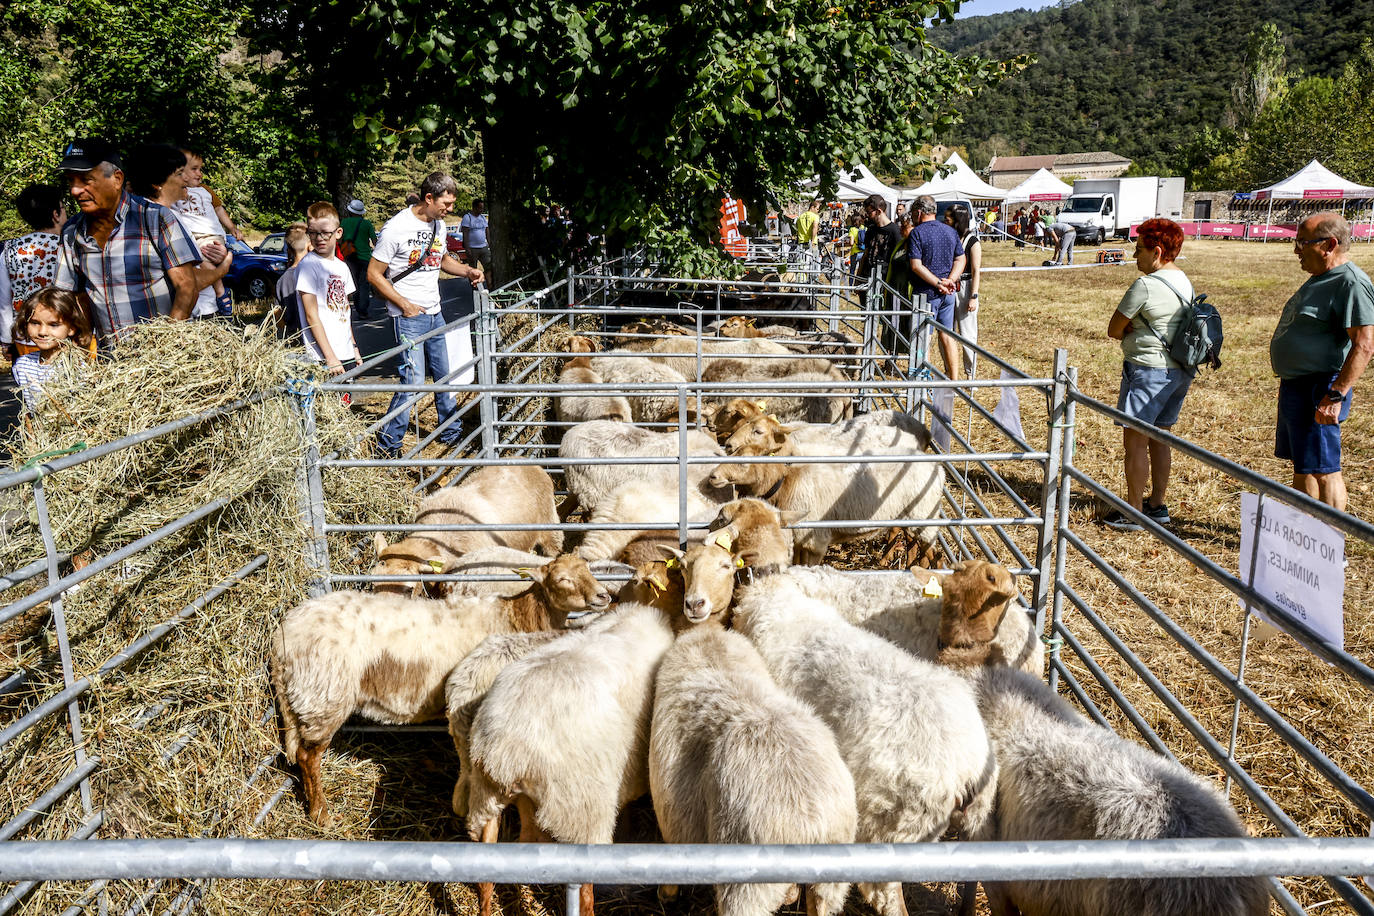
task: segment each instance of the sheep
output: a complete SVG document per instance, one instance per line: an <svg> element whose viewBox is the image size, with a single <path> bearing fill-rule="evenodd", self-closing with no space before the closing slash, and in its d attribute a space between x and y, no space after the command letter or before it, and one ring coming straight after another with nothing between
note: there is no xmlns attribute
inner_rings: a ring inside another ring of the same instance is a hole
<svg viewBox="0 0 1374 916"><path fill-rule="evenodd" d="M460 763L459 774L452 797L452 810L460 817L466 817L468 809L469 782L472 768L469 741L472 719L495 678L506 666L563 634L560 630L497 634L487 637L455 667L445 680L445 696L448 726Z"/></svg>
<svg viewBox="0 0 1374 916"><path fill-rule="evenodd" d="M736 338L755 338L759 337L772 338L782 337L786 338L798 336L798 331L793 327L773 324L762 327L756 327L755 319L742 315L735 315L724 320L714 327L715 332L721 336Z"/></svg>
<svg viewBox="0 0 1374 916"><path fill-rule="evenodd" d="M847 418L852 414L853 402L849 392L833 393L833 383L847 378L843 372L821 360L800 359L778 360L747 360L730 358L715 360L702 371L702 380L708 382L753 381L776 381L780 383L803 383L812 386L807 390L786 392L770 395L768 399L770 412L784 421L800 421L810 423L831 423ZM703 414L719 405L719 398L713 398L702 405ZM823 365L820 369L802 368L813 364Z"/></svg>
<svg viewBox="0 0 1374 916"><path fill-rule="evenodd" d="M831 729L853 778L857 797L857 842L935 842L952 826L971 833L980 830L991 811L997 776L996 759L980 720L972 688L960 675L917 657L877 636L847 623L833 607L809 598L786 576L774 574L737 590L733 627L752 641L780 687L812 706ZM883 916L906 916L900 883L858 885L861 895Z"/></svg>
<svg viewBox="0 0 1374 916"><path fill-rule="evenodd" d="M801 513L815 521L918 518L934 518L943 494L943 468L937 463L854 463L838 464L722 464L707 478L709 483L720 488L734 483L745 495L762 495L780 508ZM819 440L808 453L818 455L877 455L920 454L917 438L891 428L865 426L845 436ZM802 565L817 565L822 561L831 543L845 543L868 536L887 526L854 528L804 528L795 534L795 560ZM796 442L788 432L780 450L771 454L796 454ZM935 528L925 527L916 534L926 545L934 544Z"/></svg>
<svg viewBox="0 0 1374 916"><path fill-rule="evenodd" d="M647 358L643 355L620 352L610 352L590 359L590 366L606 383L621 385L646 384L681 385L686 381L682 373L674 368ZM652 393L633 393L625 396L630 409L632 421L642 423L655 423L678 418L678 397L673 389Z"/></svg>
<svg viewBox="0 0 1374 916"><path fill-rule="evenodd" d="M564 554L529 572L531 587L515 597L458 597L435 601L383 594L343 591L308 600L286 612L271 637L271 674L282 724L286 762L299 765L311 819L322 827L328 823L328 808L320 773L322 759L335 733L353 712L386 724L421 722L444 715L444 679L461 659L489 634L581 627L610 605L611 597L580 558Z"/></svg>
<svg viewBox="0 0 1374 916"><path fill-rule="evenodd" d="M534 466L493 466L475 468L456 486L442 488L421 501L414 520L414 524L447 525L496 524L500 523L557 525L559 521L554 501L554 483L546 471ZM442 569L465 553L486 546L502 546L525 551L537 549L551 557L562 551L563 533L551 527L547 530L501 530L416 532L389 546L380 531L373 538L378 561L370 573L374 575L409 576ZM421 583L374 583L374 592L418 595L422 590Z"/></svg>
<svg viewBox="0 0 1374 916"><path fill-rule="evenodd" d="M546 835L559 842L611 844L617 814L623 806L648 791L648 742L654 676L677 631L691 625L680 609L622 601L612 619L594 629L570 633L530 652L498 673L474 717L469 737L472 771L469 787L467 827L473 841L495 842L501 813L513 800L521 813L522 840ZM490 916L493 885L479 884L481 916ZM592 886L581 887L581 910L593 914Z"/></svg>
<svg viewBox="0 0 1374 916"><path fill-rule="evenodd" d="M661 480L626 482L615 489L592 508L588 521L592 526L613 523L677 523L679 519L679 495L676 487L666 488ZM578 554L588 560L613 560L622 557L622 551L640 536L647 535L653 540L662 540L664 535L656 536L639 530L602 528L589 531L578 549ZM687 518L689 522L704 523L713 518L717 510L717 503L701 495L700 491L688 489L687 494Z"/></svg>
<svg viewBox="0 0 1374 916"><path fill-rule="evenodd" d="M443 573L473 577L501 575L509 577L502 580L489 580L457 581L445 583L449 595L498 595L511 598L529 587L521 572L547 563L547 558L529 552L500 547L487 547L472 551L444 567ZM628 569L621 563L596 561L588 564L594 576L623 574Z"/></svg>
<svg viewBox="0 0 1374 916"><path fill-rule="evenodd" d="M1010 602L1017 593L1005 568L977 560L944 577L900 571L852 576L824 567L790 567L786 574L807 596L834 606L847 621L901 646L921 658L954 665L964 664L960 657L972 651L971 642L988 660L1039 675L1044 671L1044 649L1028 611ZM977 614L979 629L975 632L959 623ZM989 572L997 582L986 582ZM937 588L929 586L934 578Z"/></svg>
<svg viewBox="0 0 1374 916"><path fill-rule="evenodd" d="M998 761L996 814L973 831L974 839L1012 841L1245 837L1249 834L1215 786L1178 764L1083 718L1037 678L1004 666L975 669L970 679ZM1208 879L1174 878L983 882L994 916L1094 916L1126 909L1141 916L1267 916L1270 910L1263 879L1252 876Z"/></svg>
<svg viewBox="0 0 1374 916"><path fill-rule="evenodd" d="M628 422L632 419L631 403L622 395L582 395L564 394L554 398L555 414L558 421L577 423L597 419L614 420ZM580 355L565 362L558 379L559 385L599 385L608 381L594 369L590 356ZM574 335L567 340L568 351L583 354L596 352L595 343L588 338Z"/></svg>
<svg viewBox="0 0 1374 916"><path fill-rule="evenodd" d="M649 751L649 782L658 823L665 842L737 844L853 843L857 825L854 784L829 729L806 704L785 693L773 681L757 651L744 636L713 626L698 626L678 637L661 662L656 681ZM784 903L790 887L783 884L716 884L717 907L721 916L768 916ZM815 884L808 889L807 913L813 916L832 916L842 910L849 884Z"/></svg>
<svg viewBox="0 0 1374 916"><path fill-rule="evenodd" d="M905 412L887 409L876 411L833 424L787 424L775 413L766 411L773 403L763 400L751 402L741 399L727 403L728 413L734 415L733 424L722 443L730 455L796 455L817 454L816 448L836 447L851 451L855 437L865 434L870 441L878 441L888 448L915 448L921 452L929 451L931 436L925 424ZM718 427L713 416L712 426L718 438L732 418L727 414ZM862 428L871 432L859 434Z"/></svg>
<svg viewBox="0 0 1374 916"><path fill-rule="evenodd" d="M570 428L565 434L559 448L559 457L564 459L617 457L627 459L624 464L572 465L564 468L564 478L572 503L591 509L603 502L616 487L628 481L653 481L665 488L677 488L678 466L644 464L633 460L642 457L678 456L679 433L646 430L629 424L609 421L590 421ZM688 454L698 456L720 456L725 453L708 433L690 429L687 434ZM712 471L711 465L691 465L688 469L688 485L712 500L729 493L705 484Z"/></svg>

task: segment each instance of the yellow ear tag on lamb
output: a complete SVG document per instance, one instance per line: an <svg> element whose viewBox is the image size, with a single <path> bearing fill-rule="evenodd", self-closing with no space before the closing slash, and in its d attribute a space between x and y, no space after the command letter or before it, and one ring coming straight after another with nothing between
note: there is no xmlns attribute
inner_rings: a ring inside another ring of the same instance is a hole
<svg viewBox="0 0 1374 916"><path fill-rule="evenodd" d="M714 539L714 543L718 546L727 551L732 548L732 537L727 530L721 530Z"/></svg>
<svg viewBox="0 0 1374 916"><path fill-rule="evenodd" d="M677 558L673 556L670 556L664 560L665 567L669 569L675 568L678 564Z"/></svg>
<svg viewBox="0 0 1374 916"><path fill-rule="evenodd" d="M735 564L736 568L744 568L745 564L741 557L735 557Z"/></svg>
<svg viewBox="0 0 1374 916"><path fill-rule="evenodd" d="M765 399L761 399L754 402L756 407L761 410L766 410L768 401Z"/></svg>
<svg viewBox="0 0 1374 916"><path fill-rule="evenodd" d="M529 568L516 568L515 571L518 576L523 579L532 579Z"/></svg>
<svg viewBox="0 0 1374 916"><path fill-rule="evenodd" d="M942 587L939 581L936 577L932 576L922 590L922 595L926 597L935 598L941 597L943 593Z"/></svg>
<svg viewBox="0 0 1374 916"><path fill-rule="evenodd" d="M444 568L443 560L435 559L431 559L427 563L434 573L442 573Z"/></svg>

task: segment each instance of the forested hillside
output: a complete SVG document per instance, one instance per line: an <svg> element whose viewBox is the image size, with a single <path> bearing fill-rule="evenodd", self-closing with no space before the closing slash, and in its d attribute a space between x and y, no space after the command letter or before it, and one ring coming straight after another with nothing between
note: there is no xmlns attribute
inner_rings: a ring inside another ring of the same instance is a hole
<svg viewBox="0 0 1374 916"><path fill-rule="evenodd" d="M945 140L968 146L979 168L992 156L1107 149L1133 158L1143 170L1191 175L1204 171L1215 155L1227 153L1227 132L1247 127L1237 123L1232 92L1245 73L1245 40L1267 21L1279 27L1289 83L1308 76L1337 78L1374 33L1374 0L1082 0L1069 6L967 18L930 29L932 42L949 50L1003 58L1022 53L1034 54L1038 62L964 107L965 121ZM976 0L965 9L976 14Z"/></svg>

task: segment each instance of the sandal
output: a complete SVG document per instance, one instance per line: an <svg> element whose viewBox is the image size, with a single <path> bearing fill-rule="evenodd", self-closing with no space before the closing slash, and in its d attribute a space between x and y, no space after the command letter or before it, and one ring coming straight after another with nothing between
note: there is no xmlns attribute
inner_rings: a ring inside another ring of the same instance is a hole
<svg viewBox="0 0 1374 916"><path fill-rule="evenodd" d="M231 293L227 291L215 299L217 314L228 317L233 315L233 298Z"/></svg>

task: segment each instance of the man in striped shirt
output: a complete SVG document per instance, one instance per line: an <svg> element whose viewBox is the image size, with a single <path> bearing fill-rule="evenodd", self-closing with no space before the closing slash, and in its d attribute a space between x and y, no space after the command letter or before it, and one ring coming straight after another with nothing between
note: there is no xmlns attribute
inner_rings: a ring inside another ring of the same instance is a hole
<svg viewBox="0 0 1374 916"><path fill-rule="evenodd" d="M66 174L80 213L64 225L55 286L84 294L89 303L94 326L103 346L111 346L122 331L137 323L165 315L179 321L189 318L196 298L194 267L202 260L198 247L171 211L126 191L120 154L112 145L97 139L80 139L70 142L60 166Z"/></svg>

